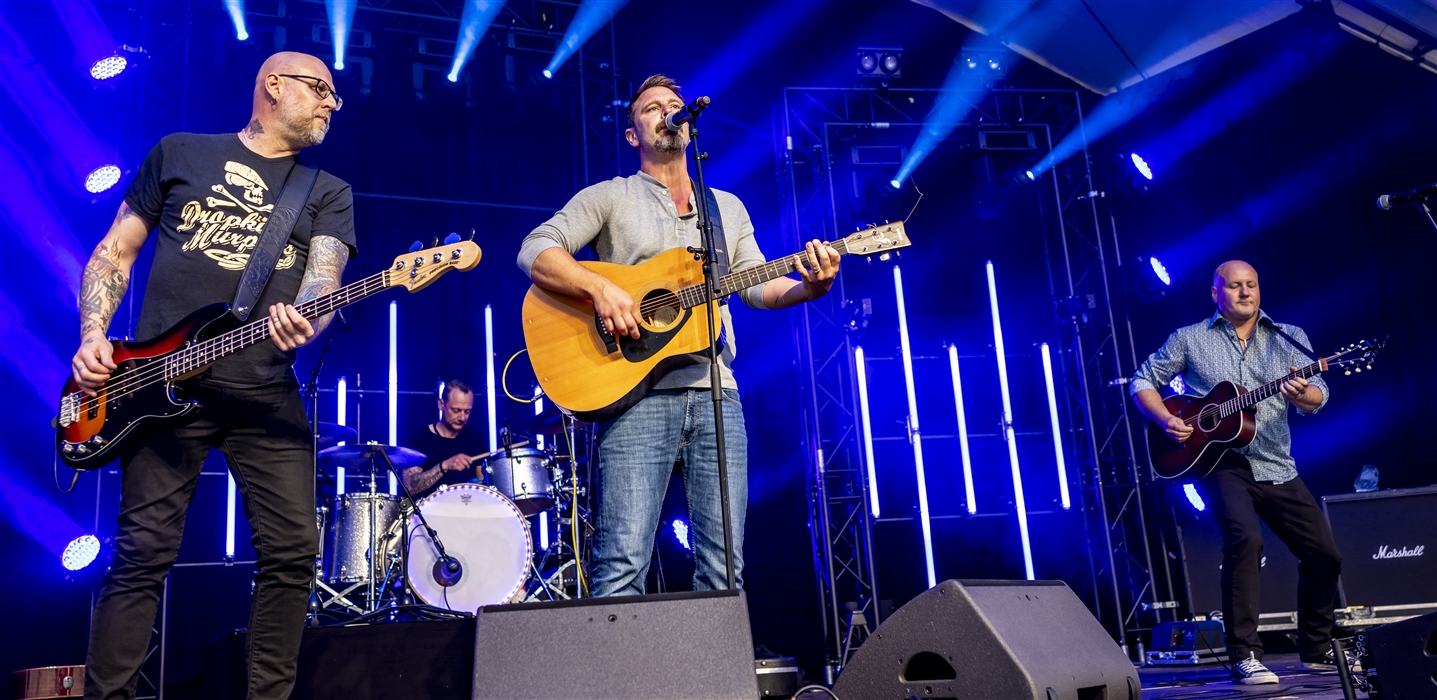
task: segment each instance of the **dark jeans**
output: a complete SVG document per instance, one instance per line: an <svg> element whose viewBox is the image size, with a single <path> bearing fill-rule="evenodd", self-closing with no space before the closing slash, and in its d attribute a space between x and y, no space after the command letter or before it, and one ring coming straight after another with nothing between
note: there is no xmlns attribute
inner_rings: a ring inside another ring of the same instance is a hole
<svg viewBox="0 0 1437 700"><path fill-rule="evenodd" d="M314 515L314 481L311 443L303 402L296 384L288 383L239 390L201 383L188 393L205 407L199 418L181 427L153 432L121 459L122 491L113 563L105 577L94 609L86 670L85 699L132 698L149 642L165 579L177 555L186 516L205 459L211 447L223 450L242 496L258 556L247 649L249 663L248 698L287 698L292 690L318 544Z"/></svg>
<svg viewBox="0 0 1437 700"><path fill-rule="evenodd" d="M1222 599L1226 645L1232 660L1246 659L1251 651L1261 660L1263 651L1257 630L1260 610L1260 574L1264 548L1259 521L1264 522L1299 560L1298 581L1298 647L1302 654L1319 654L1328 649L1334 621L1334 608L1342 560L1329 526L1317 502L1300 478L1280 483L1255 481L1249 463L1238 454L1228 453L1213 472L1196 484L1223 536Z"/></svg>

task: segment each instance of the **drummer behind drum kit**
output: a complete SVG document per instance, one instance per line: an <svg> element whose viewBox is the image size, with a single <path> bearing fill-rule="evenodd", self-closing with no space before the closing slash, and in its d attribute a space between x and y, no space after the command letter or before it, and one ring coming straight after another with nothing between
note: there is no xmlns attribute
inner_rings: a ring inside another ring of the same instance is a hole
<svg viewBox="0 0 1437 700"><path fill-rule="evenodd" d="M573 561L567 561L547 577L540 575L545 566L575 557L562 536L556 536L537 567L528 517L555 509L568 510L583 491L572 474L573 462L520 441L474 458L476 477L469 483L445 485L417 502L378 491L379 481L390 468L401 485L403 470L424 464L425 455L407 448L373 443L342 445L357 437L348 427L320 423L318 446L334 445L318 452L318 468L327 475L343 472L364 481L364 490L335 496L332 510L321 506L316 512L321 544L311 614L317 616L321 609L340 610L365 617L409 603L409 596L440 613L472 614L483 605L573 597L561 583L573 580ZM585 526L584 508L576 522L563 512L551 520L559 526Z"/></svg>

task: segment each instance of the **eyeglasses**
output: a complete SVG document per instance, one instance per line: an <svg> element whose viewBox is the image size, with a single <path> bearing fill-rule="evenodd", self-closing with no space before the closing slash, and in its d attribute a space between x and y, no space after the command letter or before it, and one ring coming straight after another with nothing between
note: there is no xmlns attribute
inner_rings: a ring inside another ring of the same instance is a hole
<svg viewBox="0 0 1437 700"><path fill-rule="evenodd" d="M306 83L312 88L321 100L327 99L333 95L336 103L335 111L342 110L343 100L331 87L325 80L312 76L292 74L279 74L279 77L284 77L298 80ZM307 81L314 81L312 84Z"/></svg>

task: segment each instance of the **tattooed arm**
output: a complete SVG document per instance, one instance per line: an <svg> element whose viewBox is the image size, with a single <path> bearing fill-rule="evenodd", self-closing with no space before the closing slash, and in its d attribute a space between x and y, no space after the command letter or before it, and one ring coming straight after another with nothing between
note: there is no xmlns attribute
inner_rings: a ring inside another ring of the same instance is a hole
<svg viewBox="0 0 1437 700"><path fill-rule="evenodd" d="M122 202L108 232L94 250L83 272L80 296L81 345L72 359L72 375L83 390L92 396L116 367L112 359L113 348L106 334L112 318L128 288L131 269L153 226Z"/></svg>
<svg viewBox="0 0 1437 700"><path fill-rule="evenodd" d="M312 238L305 272L295 303L299 305L336 290L341 286L341 277L349 255L348 246L335 237L322 235ZM275 344L282 350L288 351L306 344L325 329L333 318L331 313L312 322L307 320L291 305L275 304L269 310L272 333Z"/></svg>

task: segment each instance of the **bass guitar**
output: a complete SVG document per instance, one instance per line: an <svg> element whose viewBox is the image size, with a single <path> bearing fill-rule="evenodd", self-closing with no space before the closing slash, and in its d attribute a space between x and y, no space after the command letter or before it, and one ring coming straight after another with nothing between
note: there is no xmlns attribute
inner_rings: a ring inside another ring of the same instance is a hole
<svg viewBox="0 0 1437 700"><path fill-rule="evenodd" d="M522 321L526 345L540 386L553 402L586 421L611 420L643 398L659 378L676 367L701 361L694 354L709 349L707 297L702 265L687 249L677 248L636 266L584 261L580 263L630 293L638 303L642 319L639 339L610 335L590 301L572 298L531 286L522 305ZM885 260L891 252L911 245L902 222L870 227L830 244L840 255L879 256ZM717 280L716 299L797 271L803 252L730 273Z"/></svg>
<svg viewBox="0 0 1437 700"><path fill-rule="evenodd" d="M196 401L183 398L183 381L202 375L215 361L270 338L269 317L242 325L229 311L229 304L219 303L198 309L159 336L144 342L113 341L113 361L118 367L94 396L83 394L73 376L64 384L56 424L56 445L61 461L80 472L98 468L114 460L127 443L149 428L181 422L203 407ZM389 268L295 307L304 318L312 320L392 287L404 287L415 293L451 270L468 271L477 265L483 252L473 241L457 241L399 256Z"/></svg>
<svg viewBox="0 0 1437 700"><path fill-rule="evenodd" d="M1211 472L1226 451L1250 445L1256 434L1256 406L1262 401L1280 397L1281 384L1294 377L1308 378L1323 372L1342 370L1349 374L1371 368L1376 353L1384 347L1385 341L1370 340L1351 345L1332 355L1320 359L1287 375L1250 390L1229 381L1220 382L1205 396L1174 395L1162 401L1167 410L1193 428L1191 436L1181 443L1174 441L1156 421L1148 421L1149 457L1156 475L1165 479L1185 478L1198 480Z"/></svg>

